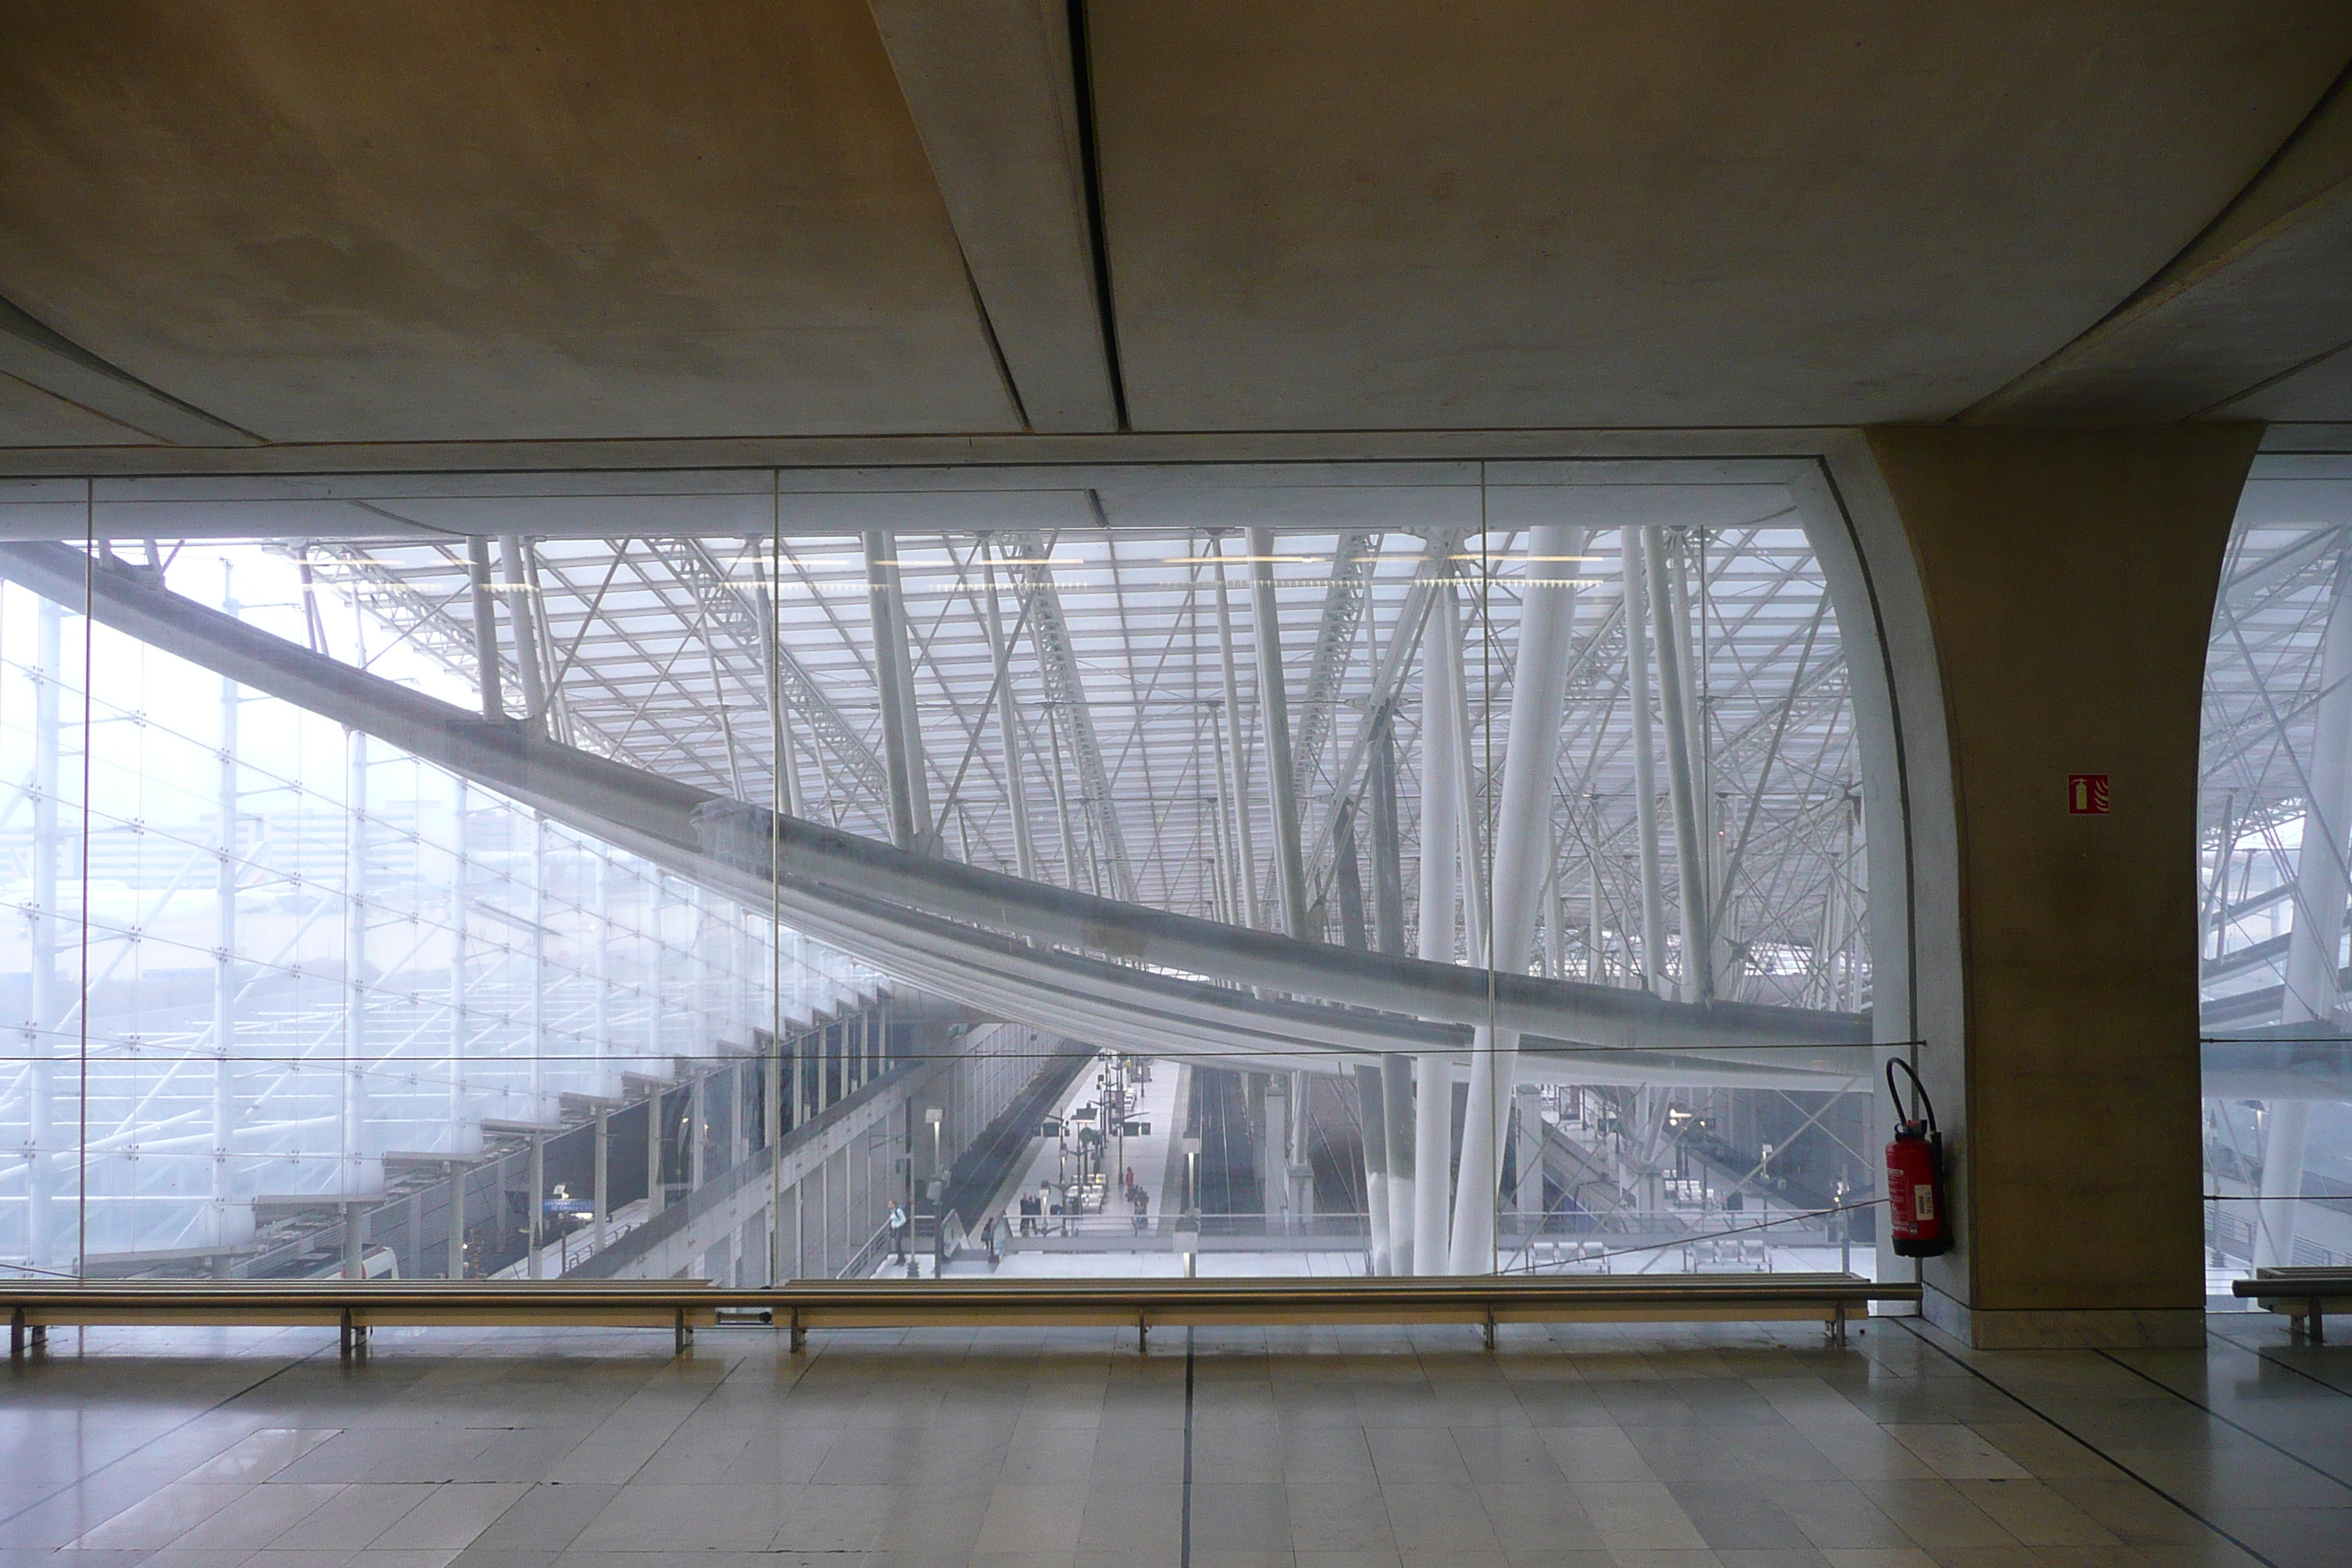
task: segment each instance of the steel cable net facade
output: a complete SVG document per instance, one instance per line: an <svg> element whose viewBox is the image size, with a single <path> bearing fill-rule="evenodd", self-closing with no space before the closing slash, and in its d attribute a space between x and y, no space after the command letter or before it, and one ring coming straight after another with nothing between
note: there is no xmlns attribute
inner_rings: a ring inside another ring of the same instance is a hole
<svg viewBox="0 0 2352 1568"><path fill-rule="evenodd" d="M1801 509L1782 482L1620 488L1622 520L1599 490L1448 464L1402 473L1059 476L1048 495L933 476L914 502L788 474L331 484L305 496L110 488L107 497L17 493L17 519L68 507L178 594L220 605L221 559L273 577L274 607L240 612L295 641L477 706L487 669L507 716L555 741L726 796L1044 883L1234 924L1478 964L1499 847L1522 617L1534 593L1570 598L1564 709L1532 841L1544 863L1533 928L1495 967L1662 994L1862 1015L1871 1005L1866 836L1845 646ZM88 1151L93 1255L217 1246L255 1195L367 1189L373 1152L464 1147L468 1122L530 1120L564 1093L598 1094L622 1071L769 1027L773 942L783 941L786 1010L877 990L886 964L860 963L471 786L467 821L469 1042L459 1111L447 1077L450 869L459 850L455 778L289 710L268 767L239 763L236 1041L254 1061L227 1204L208 1183L215 942L189 889L211 889L220 847L215 678L157 703L133 676L170 656L121 641L91 698L90 892L57 905L62 1005L37 1006L38 826L21 805L0 826L23 880L10 964L56 1052L8 1064L0 1143L28 1151L0 1184L0 1256L69 1257L29 1244L37 1184L68 1207ZM1546 1116L1616 1171L1617 1205L1665 1209L1675 1192L1759 1184L1759 1148L1794 1134L1780 1156L1809 1201L1872 1185L1866 1112L1782 1089L1547 1089ZM10 779L39 773L37 601L12 589L0 618L16 702L0 704ZM1430 770L1455 768L1455 900L1433 942L1420 871ZM364 895L369 1131L349 1133L345 987L354 870ZM59 886L77 883L71 712L60 726ZM85 907L94 1047L86 1144L75 1094ZM1433 660L1460 671L1453 750L1432 749ZM1296 816L1300 887L1286 891L1280 819ZM83 623L66 613L58 667L72 677ZM156 1204L98 1205L99 1173ZM1286 738L1270 720L1268 665L1280 668ZM595 952L608 898L616 952Z"/></svg>
<svg viewBox="0 0 2352 1568"><path fill-rule="evenodd" d="M741 1050L778 1011L797 1019L878 988L875 972L642 860L286 703L260 697L14 586L0 587L0 851L8 858L0 972L14 1022L0 1070L0 1145L18 1156L0 1168L0 1256L44 1270L209 1258L253 1243L257 1212L384 1189L383 1156L478 1155L484 1123L554 1124L568 1095L617 1100L627 1073L669 1077L677 1061ZM300 623L292 563L237 546L188 556L186 577L208 576L218 599L224 556L276 605L236 607L258 620Z"/></svg>

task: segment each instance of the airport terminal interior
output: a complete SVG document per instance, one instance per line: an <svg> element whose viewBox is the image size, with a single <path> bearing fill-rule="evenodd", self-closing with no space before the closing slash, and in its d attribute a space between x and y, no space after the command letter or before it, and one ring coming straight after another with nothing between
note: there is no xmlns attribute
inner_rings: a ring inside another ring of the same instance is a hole
<svg viewBox="0 0 2352 1568"><path fill-rule="evenodd" d="M2352 12L2305 0L1896 11L1067 0L422 5L398 14L133 3L26 16L0 66L0 1568L2321 1568L2352 1557Z"/></svg>

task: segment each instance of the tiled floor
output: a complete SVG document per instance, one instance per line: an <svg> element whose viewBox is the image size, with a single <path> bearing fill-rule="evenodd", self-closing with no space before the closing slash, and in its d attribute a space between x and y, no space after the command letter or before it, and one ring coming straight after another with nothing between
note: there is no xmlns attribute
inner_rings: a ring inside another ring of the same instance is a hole
<svg viewBox="0 0 2352 1568"><path fill-rule="evenodd" d="M1407 1564L1558 1564L1567 1568L2120 1568L2135 1564L2352 1565L2352 1350L2292 1346L2274 1319L2220 1318L2207 1353L1957 1355L1890 1321L1831 1352L1811 1330L1732 1326L1511 1331L1490 1356L1469 1331L1286 1331L1165 1332L1139 1358L1129 1334L1008 1332L820 1337L797 1359L765 1331L708 1331L684 1359L657 1333L379 1334L373 1356L345 1366L328 1334L59 1331L48 1357L0 1375L0 1568L764 1568L1063 1564L1402 1568Z"/></svg>

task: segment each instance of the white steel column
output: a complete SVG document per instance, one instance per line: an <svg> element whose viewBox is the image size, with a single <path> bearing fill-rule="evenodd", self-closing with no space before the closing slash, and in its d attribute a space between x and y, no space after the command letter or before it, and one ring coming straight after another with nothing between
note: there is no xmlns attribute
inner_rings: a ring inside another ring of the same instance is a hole
<svg viewBox="0 0 2352 1568"><path fill-rule="evenodd" d="M1321 933L1309 931L1309 909L1300 831L1282 654L1278 601L1273 570L1274 534L1268 528L1248 530L1255 647L1264 731L1266 746L1283 913L1286 933L1300 940L1319 940Z"/></svg>
<svg viewBox="0 0 2352 1568"><path fill-rule="evenodd" d="M210 1237L215 1246L226 1247L234 1241L226 1215L231 1197L231 1162L236 1120L232 1065L236 1020L238 867L238 742L239 688L232 679L221 679L218 726L216 807L219 816L213 1016L214 1066L211 1118L214 1145L210 1185ZM224 567L224 614L238 614L228 567Z"/></svg>
<svg viewBox="0 0 2352 1568"><path fill-rule="evenodd" d="M347 731L349 777L346 804L347 831L343 1053L339 1143L341 1161L339 1190L348 1194L360 1192L359 1165L362 1149L364 1107L367 894L368 736L355 730ZM356 1226L356 1216L347 1210L347 1225Z"/></svg>
<svg viewBox="0 0 2352 1568"><path fill-rule="evenodd" d="M537 617L530 601L531 588L520 536L508 535L501 538L501 559L508 601L509 624L512 627L516 659L522 689L525 711L522 718L526 726L544 732L548 721L548 695L545 689L545 670L540 660L536 626Z"/></svg>
<svg viewBox="0 0 2352 1568"><path fill-rule="evenodd" d="M1400 814L1391 702L1376 714L1369 763L1375 919L1378 950L1395 956L1409 956L1403 913ZM1389 1247L1392 1274L1414 1273L1417 1245L1415 1216L1418 1173L1413 1058L1398 1053L1381 1058L1383 1101L1387 1128L1387 1179Z"/></svg>
<svg viewBox="0 0 2352 1568"><path fill-rule="evenodd" d="M2347 838L2352 836L2352 560L2344 559L2341 545L2324 639L2311 752L2305 763L2306 811L2297 856L2295 889L2281 1015L2282 1025L2334 1022L2343 1011L2338 961L2347 903ZM2266 1103L2254 1264L2258 1268L2291 1265L2307 1152L2308 1100L2274 1099Z"/></svg>
<svg viewBox="0 0 2352 1568"><path fill-rule="evenodd" d="M1538 1223L1545 1213L1543 1198L1543 1152L1544 1129L1540 1092L1536 1085L1517 1085L1511 1097L1516 1111L1514 1131L1517 1139L1515 1208Z"/></svg>
<svg viewBox="0 0 2352 1568"><path fill-rule="evenodd" d="M488 541L478 536L467 539L469 582L480 704L485 718L496 721L505 718L490 560Z"/></svg>
<svg viewBox="0 0 2352 1568"><path fill-rule="evenodd" d="M1359 1065L1354 1070L1359 1103L1359 1120L1366 1184L1366 1201L1370 1232L1367 1272L1377 1277L1393 1273L1389 1228L1386 1143L1387 1119L1381 1068L1375 1065Z"/></svg>
<svg viewBox="0 0 2352 1568"><path fill-rule="evenodd" d="M1221 744L1226 761L1231 831L1235 848L1242 896L1238 901L1234 923L1259 930L1265 924L1261 916L1253 832L1248 808L1247 763L1242 742L1238 673L1227 580L1224 574L1221 534L1211 538L1210 552L1214 560L1217 621L1222 661L1223 701L1219 712Z"/></svg>
<svg viewBox="0 0 2352 1568"><path fill-rule="evenodd" d="M1391 1274L1404 1275L1414 1273L1418 1242L1415 1223L1417 1173L1413 1058L1391 1053L1381 1058L1382 1100L1386 1127L1386 1155L1387 1223Z"/></svg>
<svg viewBox="0 0 2352 1568"><path fill-rule="evenodd" d="M1268 1075L1265 1096L1265 1146L1269 1158L1279 1165L1263 1184L1265 1196L1271 1212L1288 1216L1297 1210L1290 1179L1292 1112L1291 1084L1294 1074L1278 1073Z"/></svg>
<svg viewBox="0 0 2352 1568"><path fill-rule="evenodd" d="M530 1137L527 1181L530 1189L526 1216L526 1277L534 1279L542 1277L541 1246L543 1237L545 1193L544 1161L544 1134L534 1131Z"/></svg>
<svg viewBox="0 0 2352 1568"><path fill-rule="evenodd" d="M1675 819L1677 875L1680 905L1682 999L1690 1002L1712 1001L1712 940L1708 924L1706 854L1700 829L1699 784L1693 744L1694 732L1682 665L1689 651L1682 626L1673 613L1674 604L1664 538L1656 530L1644 530L1643 547L1649 599L1657 609L1658 676L1666 731L1669 785Z"/></svg>
<svg viewBox="0 0 2352 1568"><path fill-rule="evenodd" d="M908 700L911 682L903 668L908 657L894 544L891 536L877 530L863 533L873 638L874 672L884 737L884 756L890 796L888 804L894 842L901 848L920 848L930 834L919 737Z"/></svg>
<svg viewBox="0 0 2352 1568"><path fill-rule="evenodd" d="M1462 816L1454 757L1461 752L1453 689L1459 678L1460 630L1452 584L1441 583L1433 591L1430 622L1424 634L1421 747L1421 855L1418 883L1418 957L1452 964L1456 959L1458 873ZM1431 1051L1416 1062L1414 1138L1417 1174L1413 1194L1414 1269L1427 1275L1444 1271L1449 1237L1453 1077L1448 1055Z"/></svg>
<svg viewBox="0 0 2352 1568"><path fill-rule="evenodd" d="M600 1108L593 1117L593 1184L592 1244L594 1251L601 1253L606 1245L608 1237L607 1221L610 1204L609 1158L610 1152L609 1110Z"/></svg>
<svg viewBox="0 0 2352 1568"><path fill-rule="evenodd" d="M468 952L468 785L463 778L453 779L452 864L450 891L450 963L448 1114L450 1128L449 1153L469 1153L474 1142L465 1133L469 1110L467 1079L468 1015L467 1002Z"/></svg>
<svg viewBox="0 0 2352 1568"><path fill-rule="evenodd" d="M986 622L997 695L997 719L1003 743L1007 794L1013 827L1017 871L1024 879L1036 879L1034 832L1029 815L1022 741L1012 688L1009 648L1003 630L992 553L984 542L981 550Z"/></svg>
<svg viewBox="0 0 2352 1568"><path fill-rule="evenodd" d="M531 969L529 990L530 1056L530 1120L535 1123L549 1121L547 1068L549 1051L547 980L545 868L546 824L544 816L534 809L530 816L530 895L531 925L529 952Z"/></svg>
<svg viewBox="0 0 2352 1568"><path fill-rule="evenodd" d="M1602 902L1599 849L1597 846L1588 850L1588 905L1586 929L1587 948L1584 977L1589 984L1599 984L1604 982Z"/></svg>
<svg viewBox="0 0 2352 1568"><path fill-rule="evenodd" d="M30 1084L27 1172L27 1250L30 1263L37 1268L54 1268L57 1260L53 1206L58 1170L55 1107L54 1040L61 1016L58 963L63 913L58 903L60 701L62 609L46 597L39 602L35 670L35 736L32 909L28 911L30 962L28 1016L25 1031Z"/></svg>
<svg viewBox="0 0 2352 1568"><path fill-rule="evenodd" d="M593 1027L596 1037L594 1050L597 1065L595 1093L602 1098L611 1096L617 1076L613 1068L612 1028L613 953L612 935L613 919L612 885L614 872L609 847L601 848L596 858L597 896L597 928L594 976Z"/></svg>
<svg viewBox="0 0 2352 1568"><path fill-rule="evenodd" d="M665 1163L663 1158L664 1127L664 1091L657 1086L650 1089L646 1102L646 1216L650 1218L662 1213L666 1206Z"/></svg>
<svg viewBox="0 0 2352 1568"><path fill-rule="evenodd" d="M1567 571L1585 539L1584 530L1552 525L1529 530L1509 736L1494 853L1491 927L1486 962L1496 970L1523 973L1533 938L1550 847L1549 810L1572 644L1576 595ZM1501 1142L1509 1111L1518 1038L1517 1031L1480 1026L1475 1031L1449 1261L1452 1274L1485 1273L1494 1268L1495 1215L1499 1194Z"/></svg>
<svg viewBox="0 0 2352 1568"><path fill-rule="evenodd" d="M1649 644L1648 542L1645 530L1628 525L1621 531L1622 587L1626 641L1627 688L1632 717L1641 916L1641 966L1645 988L1661 997L1669 994L1665 953L1662 870L1656 807L1655 752Z"/></svg>

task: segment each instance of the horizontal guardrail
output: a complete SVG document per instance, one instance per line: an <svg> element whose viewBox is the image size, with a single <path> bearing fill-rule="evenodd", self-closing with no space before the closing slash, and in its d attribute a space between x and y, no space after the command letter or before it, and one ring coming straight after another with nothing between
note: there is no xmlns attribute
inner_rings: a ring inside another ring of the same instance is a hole
<svg viewBox="0 0 2352 1568"><path fill-rule="evenodd" d="M1819 1321L1842 1342L1846 1321L1877 1302L1916 1303L1919 1287L1834 1274L1323 1279L939 1280L804 1280L769 1289L722 1289L693 1280L504 1283L331 1280L298 1284L0 1281L0 1308L11 1315L13 1353L43 1341L51 1325L338 1326L347 1351L363 1347L369 1328L435 1326L671 1327L682 1349L695 1329L729 1322L766 1324L790 1331L796 1350L811 1329L994 1325L1136 1327L1208 1325L1475 1323L1491 1342L1496 1324L1564 1321Z"/></svg>
<svg viewBox="0 0 2352 1568"><path fill-rule="evenodd" d="M2327 1303L2352 1300L2352 1268L2300 1267L2260 1269L2254 1278L2232 1281L2232 1294L2242 1299L2253 1298L2263 1310L2284 1313L2315 1342L2325 1342L2325 1318Z"/></svg>

